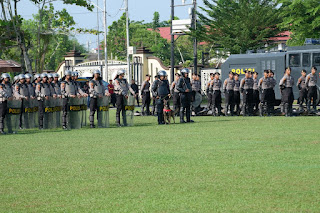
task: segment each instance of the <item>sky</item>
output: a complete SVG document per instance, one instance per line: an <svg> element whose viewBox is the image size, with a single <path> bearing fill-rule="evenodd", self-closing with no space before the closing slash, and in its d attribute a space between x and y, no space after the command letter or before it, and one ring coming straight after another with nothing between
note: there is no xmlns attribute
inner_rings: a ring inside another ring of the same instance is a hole
<svg viewBox="0 0 320 213"><path fill-rule="evenodd" d="M161 21L170 19L171 9L170 5L172 0L129 0L129 17L131 20L140 21L151 22L153 18L153 13L157 10L160 14L160 19ZM53 3L56 10L60 10L64 8L73 16L76 23L76 28L80 28L97 29L98 24L97 19L97 9L95 8L93 12L91 12L82 7L66 5L62 4L60 0ZM120 9L125 7L124 0L107 0L107 24L108 26L112 24L112 22L118 20L124 11ZM18 9L23 18L28 19L32 19L32 14L37 13L38 9L34 4L27 0L23 0L18 3ZM97 36L93 35L85 34L75 35L79 42L87 47L89 41L89 49L97 47ZM189 6L184 7L175 7L175 16L177 16L181 19L189 18L188 11ZM100 31L103 31L103 13L99 10L99 19ZM92 2L96 4L98 1L99 7L103 8L103 0L93 0ZM182 5L182 0L175 0L175 5ZM202 0L197 0L198 7L204 5ZM192 3L192 0L185 0L186 4ZM103 34L100 35L100 41L103 38Z"/></svg>

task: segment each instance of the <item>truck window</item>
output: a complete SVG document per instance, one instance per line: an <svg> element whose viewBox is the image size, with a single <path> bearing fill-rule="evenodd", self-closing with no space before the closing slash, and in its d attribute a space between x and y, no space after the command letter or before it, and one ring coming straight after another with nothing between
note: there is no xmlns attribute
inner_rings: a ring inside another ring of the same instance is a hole
<svg viewBox="0 0 320 213"><path fill-rule="evenodd" d="M310 67L310 53L303 53L302 58L302 66L305 67Z"/></svg>
<svg viewBox="0 0 320 213"><path fill-rule="evenodd" d="M320 66L320 53L313 53L313 65L316 66Z"/></svg>
<svg viewBox="0 0 320 213"><path fill-rule="evenodd" d="M300 54L289 54L289 66L292 67L300 67Z"/></svg>

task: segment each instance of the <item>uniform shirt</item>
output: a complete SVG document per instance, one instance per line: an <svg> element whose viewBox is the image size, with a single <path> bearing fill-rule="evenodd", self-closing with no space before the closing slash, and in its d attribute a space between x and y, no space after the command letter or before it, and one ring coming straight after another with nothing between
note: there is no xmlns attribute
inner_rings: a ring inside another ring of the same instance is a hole
<svg viewBox="0 0 320 213"><path fill-rule="evenodd" d="M263 90L268 89L270 86L270 79L267 77L263 77L259 79L258 87L262 89Z"/></svg>
<svg viewBox="0 0 320 213"><path fill-rule="evenodd" d="M131 84L130 86L136 95L137 94L139 93L138 85L134 83L135 84Z"/></svg>
<svg viewBox="0 0 320 213"><path fill-rule="evenodd" d="M25 83L21 84L23 83L18 83L16 86L18 87L18 91L17 91L21 98L26 98L30 97L29 90L27 84Z"/></svg>
<svg viewBox="0 0 320 213"><path fill-rule="evenodd" d="M311 73L307 75L306 80L306 85L309 87L316 86L317 84L317 76L315 73L314 75Z"/></svg>
<svg viewBox="0 0 320 213"><path fill-rule="evenodd" d="M30 98L31 97L35 97L35 89L34 84L30 83L28 83L26 84L28 88Z"/></svg>
<svg viewBox="0 0 320 213"><path fill-rule="evenodd" d="M126 79L122 79L118 78L115 80L114 90L115 88L115 94L127 96L129 91L134 95L136 94L134 90L130 87L129 86L129 85Z"/></svg>
<svg viewBox="0 0 320 213"><path fill-rule="evenodd" d="M9 83L2 84L3 86L3 90L5 90L5 94L6 93L8 97L12 97L13 95L13 85L12 87L11 83L7 82Z"/></svg>
<svg viewBox="0 0 320 213"><path fill-rule="evenodd" d="M219 79L214 79L212 85L210 85L212 91L219 91L220 90L222 85L222 81Z"/></svg>
<svg viewBox="0 0 320 213"><path fill-rule="evenodd" d="M206 89L207 94L208 93L211 93L212 91L211 83L213 83L213 80L210 79L208 82Z"/></svg>
<svg viewBox="0 0 320 213"><path fill-rule="evenodd" d="M169 82L166 80L157 80L153 82L152 88L153 94L156 96L166 96L170 93L169 88Z"/></svg>
<svg viewBox="0 0 320 213"><path fill-rule="evenodd" d="M233 79L228 78L226 79L225 80L223 85L223 89L226 90L234 90L235 82L235 80Z"/></svg>
<svg viewBox="0 0 320 213"><path fill-rule="evenodd" d="M302 76L298 79L297 83L297 87L298 85L299 89L305 89L306 87L306 77Z"/></svg>
<svg viewBox="0 0 320 213"><path fill-rule="evenodd" d="M258 78L254 79L256 78L253 78L254 83L253 84L253 88L254 90L258 90L260 88L258 87L259 79Z"/></svg>
<svg viewBox="0 0 320 213"><path fill-rule="evenodd" d="M270 84L269 85L269 89L273 89L276 85L277 84L276 80L272 77L269 78Z"/></svg>
<svg viewBox="0 0 320 213"><path fill-rule="evenodd" d="M253 89L254 80L251 78L246 78L246 77L242 79L240 84L240 88L243 89L247 90L249 89Z"/></svg>
<svg viewBox="0 0 320 213"><path fill-rule="evenodd" d="M190 93L192 91L192 87L191 85L190 78L186 77L181 77L179 80L177 86L176 84L177 90L181 93L186 93L187 88L188 89Z"/></svg>
<svg viewBox="0 0 320 213"><path fill-rule="evenodd" d="M108 84L108 89L110 94L113 94L114 92L114 85L112 84Z"/></svg>
<svg viewBox="0 0 320 213"><path fill-rule="evenodd" d="M294 84L294 80L292 76L290 74L290 76L286 74L285 74L281 80L280 81L279 85L282 86L286 87L290 87L292 88Z"/></svg>
<svg viewBox="0 0 320 213"><path fill-rule="evenodd" d="M38 100L42 100L42 98L46 97L50 97L54 95L51 93L51 89L49 83L38 83L35 91L36 95L38 98ZM40 85L40 90L39 88Z"/></svg>
<svg viewBox="0 0 320 213"><path fill-rule="evenodd" d="M61 95L61 83L59 82L52 82L53 87L56 95Z"/></svg>
<svg viewBox="0 0 320 213"><path fill-rule="evenodd" d="M144 81L141 86L141 94L145 93L150 92L150 85L149 81Z"/></svg>
<svg viewBox="0 0 320 213"><path fill-rule="evenodd" d="M89 91L90 97L95 98L96 98L101 95L105 95L105 88L103 84L102 80L96 80L92 79L89 84L90 86Z"/></svg>
<svg viewBox="0 0 320 213"><path fill-rule="evenodd" d="M198 80L191 80L192 87L192 91L199 92L201 89L201 82Z"/></svg>
<svg viewBox="0 0 320 213"><path fill-rule="evenodd" d="M0 103L6 101L9 97L7 93L6 92L5 88L3 84L0 84Z"/></svg>
<svg viewBox="0 0 320 213"><path fill-rule="evenodd" d="M66 80L60 83L64 85L64 89L62 86L61 89L61 94L63 97L64 98L70 97L72 95L78 95L77 88L77 87L74 82L74 81L71 80L69 81Z"/></svg>
<svg viewBox="0 0 320 213"><path fill-rule="evenodd" d="M175 93L179 93L178 89L177 91L177 87L178 81L176 80L173 82L172 83L170 89L170 90L172 94Z"/></svg>
<svg viewBox="0 0 320 213"><path fill-rule="evenodd" d="M234 80L234 91L240 91L240 80Z"/></svg>

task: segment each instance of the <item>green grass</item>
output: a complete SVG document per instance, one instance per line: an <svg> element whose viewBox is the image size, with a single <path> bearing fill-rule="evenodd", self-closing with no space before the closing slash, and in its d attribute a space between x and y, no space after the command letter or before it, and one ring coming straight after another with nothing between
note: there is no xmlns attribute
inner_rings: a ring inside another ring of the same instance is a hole
<svg viewBox="0 0 320 213"><path fill-rule="evenodd" d="M50 131L27 130L15 135L0 136L0 212L320 212L320 137L318 117L270 117L266 118L252 117L195 117L196 124L179 124L167 126L157 126L155 117L135 117L136 127L115 128L114 123L110 129L85 129L69 131L56 130ZM114 115L110 117L113 123Z"/></svg>

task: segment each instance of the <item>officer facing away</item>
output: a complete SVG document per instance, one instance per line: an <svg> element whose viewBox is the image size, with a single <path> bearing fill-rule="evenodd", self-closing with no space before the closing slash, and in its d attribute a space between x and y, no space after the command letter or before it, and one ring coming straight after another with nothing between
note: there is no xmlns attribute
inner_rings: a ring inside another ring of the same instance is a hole
<svg viewBox="0 0 320 213"><path fill-rule="evenodd" d="M96 111L98 108L97 101L98 103L98 98L102 98L104 96L110 96L109 92L105 88L102 81L101 74L100 70L95 70L93 73L93 78L90 82L89 85L90 103L90 118L89 116L90 124L90 128L95 128L94 121L94 115Z"/></svg>
<svg viewBox="0 0 320 213"><path fill-rule="evenodd" d="M180 114L180 123L193 122L195 121L191 120L191 111L190 106L191 108L192 91L192 87L190 82L190 78L188 77L189 71L190 70L186 68L181 70L181 77L178 82L177 87L178 92L179 90L181 103ZM184 120L184 114L186 114L186 119L187 121Z"/></svg>
<svg viewBox="0 0 320 213"><path fill-rule="evenodd" d="M126 114L125 107L125 100L129 99L128 98L129 92L134 96L136 95L134 90L130 87L127 81L124 77L125 73L125 70L120 70L117 72L117 76L115 78L115 88L114 86L116 97L116 104L117 108L116 115L116 122L119 128L120 126L121 128L120 119L120 112L122 112L123 124L125 126L127 126Z"/></svg>
<svg viewBox="0 0 320 213"><path fill-rule="evenodd" d="M152 86L152 90L154 94L156 97L157 112L158 120L158 124L160 125L165 124L163 115L164 103L165 98L167 101L170 97L169 83L168 80L166 80L167 73L164 71L162 70L158 72L159 79L155 81L153 85Z"/></svg>

